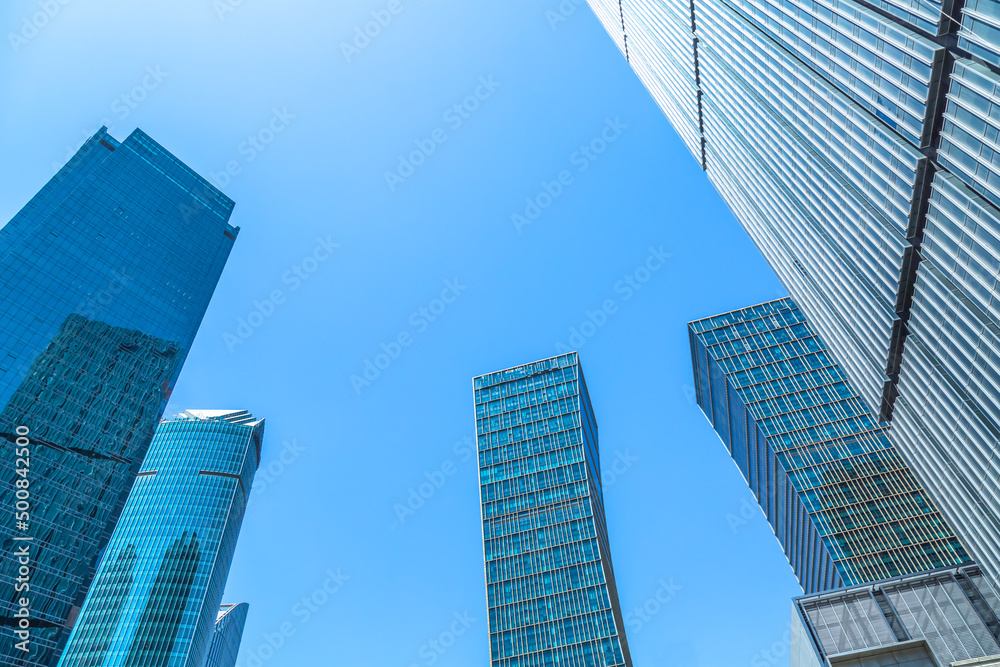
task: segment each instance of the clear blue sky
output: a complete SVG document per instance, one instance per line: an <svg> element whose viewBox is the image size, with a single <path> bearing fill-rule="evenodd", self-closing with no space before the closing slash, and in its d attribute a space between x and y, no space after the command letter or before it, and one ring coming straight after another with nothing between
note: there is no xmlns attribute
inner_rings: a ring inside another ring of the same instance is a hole
<svg viewBox="0 0 1000 667"><path fill-rule="evenodd" d="M103 121L120 140L138 125L201 174L234 170L223 190L237 202L232 222L243 228L168 408L247 408L267 419L264 458L229 579L226 601L251 603L240 666L488 665L488 645L476 463L457 443L474 435L472 376L553 355L607 299L611 311L579 349L597 417L604 468L622 460L604 495L618 587L625 612L648 603L664 580L682 588L628 637L636 666L787 665L788 657L761 653L782 645L796 583L772 533L758 510L736 520L751 493L693 401L686 321L782 296L784 291L585 4L553 29L546 15L558 0L400 0L389 23L348 61L342 48L389 0L277 0L49 1L54 14L36 34L22 26L44 3L10 0L0 10L0 119L7 130L0 161L0 220L8 220ZM452 472L416 512L398 519L394 506L442 468ZM652 248L671 257L636 292L623 280L646 263ZM312 612L299 601L322 588L329 570L349 577ZM428 646L466 612L473 620L443 653ZM510 220L544 191L543 180L553 193L520 229ZM613 140L592 160L577 151L603 134ZM388 366L363 385L366 360ZM411 171L399 161L419 147L425 147ZM376 360L402 334L409 345ZM239 317L258 324L241 339ZM257 653L267 634L281 647ZM479 91L462 114L452 108ZM264 303L277 289L281 297L273 309Z"/></svg>

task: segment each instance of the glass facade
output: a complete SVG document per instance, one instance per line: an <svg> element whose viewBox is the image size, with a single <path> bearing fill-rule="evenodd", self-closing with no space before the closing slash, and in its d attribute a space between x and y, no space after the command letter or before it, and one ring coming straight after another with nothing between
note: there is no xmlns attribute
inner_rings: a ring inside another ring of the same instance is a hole
<svg viewBox="0 0 1000 667"><path fill-rule="evenodd" d="M480 477L491 660L492 667L540 667L560 664L569 667L632 667L614 577L604 512L596 421L576 352L474 378L474 389Z"/></svg>
<svg viewBox="0 0 1000 667"><path fill-rule="evenodd" d="M890 437L984 571L1000 586L1000 324L996 308L1000 289L1000 2L989 0L587 0L709 178L816 330L870 412L891 425Z"/></svg>
<svg viewBox="0 0 1000 667"><path fill-rule="evenodd" d="M223 604L219 609L215 625L212 641L204 667L235 667L249 606L246 602L238 604Z"/></svg>
<svg viewBox="0 0 1000 667"><path fill-rule="evenodd" d="M93 583L58 667L203 667L209 651L223 593L252 482L259 462L264 424L245 411L187 411L173 419L161 421L100 565Z"/></svg>
<svg viewBox="0 0 1000 667"><path fill-rule="evenodd" d="M994 65L1000 65L1000 4L993 0L965 0L962 12L962 21L958 36L959 46L974 55Z"/></svg>
<svg viewBox="0 0 1000 667"><path fill-rule="evenodd" d="M968 556L944 519L890 441L887 427L873 418L806 319L788 298L689 323L697 401L719 434L764 511L806 594L969 562Z"/></svg>
<svg viewBox="0 0 1000 667"><path fill-rule="evenodd" d="M797 598L793 604L791 667L819 667L830 664L857 667L880 667L888 665L905 665L915 667L934 667L948 665L988 666L998 664L992 660L979 661L975 659L990 657L1000 660L1000 596L976 565L935 571L842 590L822 595Z"/></svg>
<svg viewBox="0 0 1000 667"><path fill-rule="evenodd" d="M121 143L101 128L0 232L0 434L8 447L0 462L3 514L0 535L0 664L24 667L51 667L56 661L93 578L99 555L108 541L239 230L227 224L234 204L138 129ZM15 648L15 550L26 543L15 538L31 537L31 633L28 653ZM32 445L27 477L30 484L30 520L25 527L15 523L15 433L27 428Z"/></svg>

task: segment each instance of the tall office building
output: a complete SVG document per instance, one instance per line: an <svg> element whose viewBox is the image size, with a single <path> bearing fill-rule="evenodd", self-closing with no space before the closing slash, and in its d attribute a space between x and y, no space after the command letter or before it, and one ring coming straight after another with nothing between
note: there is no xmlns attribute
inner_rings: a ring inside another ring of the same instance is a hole
<svg viewBox="0 0 1000 667"><path fill-rule="evenodd" d="M934 504L890 442L886 427L873 418L794 302L787 298L689 323L696 400L723 441L760 504L806 594L969 562L968 556Z"/></svg>
<svg viewBox="0 0 1000 667"><path fill-rule="evenodd" d="M211 643L204 667L235 667L249 606L246 602L238 604L222 604L218 612Z"/></svg>
<svg viewBox="0 0 1000 667"><path fill-rule="evenodd" d="M246 411L207 411L197 410L160 422L155 435L59 664L63 667L165 667L169 666L203 667L208 656L222 596L245 511L248 492L259 464L264 424Z"/></svg>
<svg viewBox="0 0 1000 667"><path fill-rule="evenodd" d="M975 565L934 571L796 599L793 604L790 667L879 667L894 666L919 667L997 667L1000 663L1000 595Z"/></svg>
<svg viewBox="0 0 1000 667"><path fill-rule="evenodd" d="M590 4L702 168L824 340L869 409L895 424L890 436L994 584L1000 582L1000 333L1000 70L1000 3L990 0L589 0Z"/></svg>
<svg viewBox="0 0 1000 667"><path fill-rule="evenodd" d="M539 667L556 664L632 667L615 583L605 519L599 457L597 425L576 352L474 378L474 389L481 493L491 661L492 667Z"/></svg>
<svg viewBox="0 0 1000 667"><path fill-rule="evenodd" d="M239 230L227 224L234 204L138 129L121 143L100 129L0 232L0 434L7 447L0 461L0 503L5 509L0 531L0 664L32 667L54 665L91 582L102 548L106 545ZM16 604L14 551L27 545L31 554L30 639L27 653L15 647ZM15 524L15 434L27 428L30 440L30 520L25 527Z"/></svg>

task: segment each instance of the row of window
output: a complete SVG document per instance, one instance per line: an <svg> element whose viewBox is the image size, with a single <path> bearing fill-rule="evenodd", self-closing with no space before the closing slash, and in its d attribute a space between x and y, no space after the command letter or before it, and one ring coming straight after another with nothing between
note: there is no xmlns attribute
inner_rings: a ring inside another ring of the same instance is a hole
<svg viewBox="0 0 1000 667"><path fill-rule="evenodd" d="M490 667L624 667L625 663L622 654L621 646L617 635L605 639L556 648L500 659L493 659Z"/></svg>
<svg viewBox="0 0 1000 667"><path fill-rule="evenodd" d="M594 521L590 516L584 519L574 520L524 533L515 533L507 536L484 540L484 554L487 561L500 557L515 555L596 536Z"/></svg>
<svg viewBox="0 0 1000 667"><path fill-rule="evenodd" d="M593 561L495 583L487 583L488 606L492 608L504 604L512 604L519 601L550 595L594 585L606 583L601 562ZM576 546L563 547L569 549Z"/></svg>
<svg viewBox="0 0 1000 667"><path fill-rule="evenodd" d="M567 544L508 557L495 559L486 563L486 571L487 583L493 583L558 569L600 559L600 554L596 539L588 538L572 544Z"/></svg>
<svg viewBox="0 0 1000 667"><path fill-rule="evenodd" d="M536 625L555 620L610 609L607 589L603 584L586 588L489 609L490 633L532 625Z"/></svg>
<svg viewBox="0 0 1000 667"><path fill-rule="evenodd" d="M578 616L491 634L491 655L497 658L504 658L519 654L536 652L551 648L581 643L610 637L617 634L613 613L608 610Z"/></svg>
<svg viewBox="0 0 1000 667"><path fill-rule="evenodd" d="M583 462L569 465L522 476L506 480L481 485L481 498L483 503L523 495L528 493L587 479L587 467Z"/></svg>
<svg viewBox="0 0 1000 667"><path fill-rule="evenodd" d="M482 512L484 520L530 508L539 507L572 498L579 498L588 495L589 484L585 481L581 481L553 488L548 488L494 501L482 503Z"/></svg>

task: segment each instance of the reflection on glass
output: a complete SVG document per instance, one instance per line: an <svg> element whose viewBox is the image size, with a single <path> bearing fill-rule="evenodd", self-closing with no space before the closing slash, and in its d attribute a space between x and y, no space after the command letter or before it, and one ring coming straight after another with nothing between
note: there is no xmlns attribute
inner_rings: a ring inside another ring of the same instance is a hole
<svg viewBox="0 0 1000 667"><path fill-rule="evenodd" d="M227 224L234 204L138 129L121 143L101 129L0 231L0 442L4 445L0 463L0 664L22 667L53 667L78 614L96 569L239 230ZM16 576L15 537L31 537L31 635L28 653L15 649ZM15 434L18 427L29 429L32 444L28 474L31 497L30 520L19 526L15 518Z"/></svg>
<svg viewBox="0 0 1000 667"><path fill-rule="evenodd" d="M264 424L245 411L189 411L160 423L107 550L112 556L104 559L97 571L94 587L102 596L88 595L60 662L60 667L163 667L170 665L203 667L211 645L221 599L246 507L246 491L250 490L259 460ZM114 586L121 578L120 553L134 554L130 586ZM123 613L109 614L108 607L123 607Z"/></svg>

